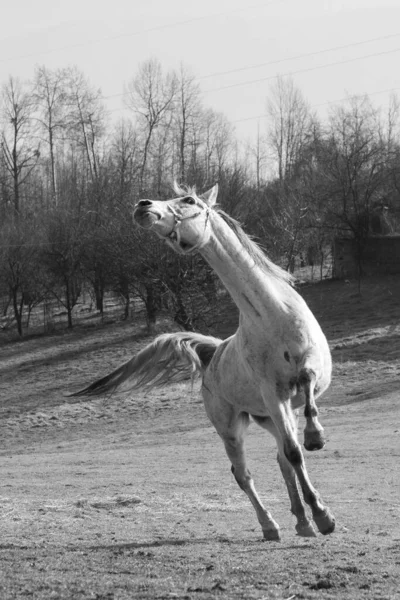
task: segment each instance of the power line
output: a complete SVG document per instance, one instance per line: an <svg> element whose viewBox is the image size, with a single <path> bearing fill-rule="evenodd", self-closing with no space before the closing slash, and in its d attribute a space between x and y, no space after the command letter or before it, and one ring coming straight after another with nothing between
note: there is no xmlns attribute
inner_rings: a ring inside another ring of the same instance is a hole
<svg viewBox="0 0 400 600"><path fill-rule="evenodd" d="M0 59L0 63L17 60L20 60L37 56L46 55L56 52L98 44L115 40L142 35L153 32L179 26L187 25L197 21L209 19L239 12L268 6L278 2L283 3L288 0L271 0L268 3L264 2L231 10L205 15L171 23L152 27L145 29L141 29L136 31L97 39L69 45L40 52L17 56L5 59Z"/></svg>
<svg viewBox="0 0 400 600"><path fill-rule="evenodd" d="M334 100L316 104L311 105L310 108L316 108L329 105L338 103L346 100L355 98L363 96L370 96L393 92L400 90L400 87L399 87L380 90L373 92L367 92L358 94L354 94L350 95ZM265 118L267 114L263 113L264 114L249 117L245 117L238 119L230 120L231 123L237 123L259 119ZM116 108L108 111L109 112L118 112L124 109Z"/></svg>
<svg viewBox="0 0 400 600"><path fill-rule="evenodd" d="M394 92L400 90L400 87L379 90L372 92L368 92L357 94L353 94L334 100L316 104L310 105L310 108L316 108L342 102L346 100L364 96L372 96L381 94L386 93ZM230 120L231 123L237 123L259 119L265 118L266 114L264 113L256 116L245 117L238 119ZM121 108L117 108L109 110L109 112L114 112L122 110Z"/></svg>
<svg viewBox="0 0 400 600"><path fill-rule="evenodd" d="M325 106L342 102L349 99L352 99L364 96L371 96L385 93L394 92L400 90L400 86L396 88L392 88L368 93L369 92L365 92L365 94L357 94L349 95L345 97L331 101L315 104L310 106L310 108L315 108ZM264 114L232 120L229 122L236 123L248 121L265 118L266 114Z"/></svg>
<svg viewBox="0 0 400 600"><path fill-rule="evenodd" d="M218 91L234 88L266 81L276 79L281 76L283 77L303 73L338 65L357 61L378 56L387 55L395 52L399 52L400 48L396 48L391 50L379 52L343 60L321 65L306 68L284 73L283 74L270 76L258 79L241 82L208 90L203 90L203 93L212 93Z"/></svg>
<svg viewBox="0 0 400 600"><path fill-rule="evenodd" d="M271 0L266 4L265 2L228 11L224 11L172 23L153 27L132 32L66 46L37 53L13 57L10 59L0 59L0 63L7 62L7 60L17 60L39 55L47 54L73 48L86 46L143 34L187 24L201 20L232 14L246 10L246 11L271 5L277 2L282 3L287 0ZM400 33L396 33L361 41L302 54L230 70L212 73L207 75L200 76L195 78L196 81L218 76L240 72L293 60L299 59L348 48L393 38L398 37ZM283 74L283 76L292 75L332 66L339 64L343 64L372 57L395 52L400 50L400 48L396 49L335 62L327 64L294 71ZM202 92L209 93L222 90L260 82L269 80L279 77L276 75L264 78L242 82L208 90ZM127 92L124 92L101 97L104 100L124 96ZM120 109L114 109L109 112L114 112Z"/></svg>
<svg viewBox="0 0 400 600"><path fill-rule="evenodd" d="M313 56L325 53L344 49L369 43L398 37L400 33L396 33L380 37L329 48L290 57L243 67L236 69L215 73L194 78L197 81L215 76L218 76L235 73L280 63L292 60L296 60L301 58ZM290 72L283 74L283 76L291 75L337 65L372 57L399 51L400 48L380 52L335 62ZM204 93L217 91L273 79L278 78L278 74L264 78L243 82L209 90L205 90ZM103 100L125 96L129 92L120 92L122 93L113 94L101 97Z"/></svg>
<svg viewBox="0 0 400 600"><path fill-rule="evenodd" d="M395 87L397 88L393 88L382 90L377 91L369 93L363 93L350 95L337 100L320 103L311 106L311 108L315 108L328 105L333 104L344 101L348 99L352 99L357 98L364 96L369 96L376 95L384 93L394 92L400 90L400 87Z"/></svg>
<svg viewBox="0 0 400 600"><path fill-rule="evenodd" d="M235 73L272 65L284 62L308 57L339 50L345 49L370 43L398 37L400 33L396 33L379 37L347 44L346 45L338 46L320 50L279 59L230 70L213 73L195 78L196 80L200 80L213 77Z"/></svg>

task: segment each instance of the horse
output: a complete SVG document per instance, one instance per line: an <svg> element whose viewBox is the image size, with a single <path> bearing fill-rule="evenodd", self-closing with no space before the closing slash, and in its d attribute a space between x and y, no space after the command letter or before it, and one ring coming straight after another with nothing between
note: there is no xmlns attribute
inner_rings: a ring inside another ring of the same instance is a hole
<svg viewBox="0 0 400 600"><path fill-rule="evenodd" d="M305 503L311 510L312 518L319 532L325 535L335 530L335 518L311 483L297 434L299 410L303 405L306 424L304 431L304 447L310 451L321 449L325 444L324 431L319 421L316 400L330 385L332 364L328 343L316 319L304 300L295 290L293 277L271 261L261 249L244 231L240 224L216 205L218 185L198 196L195 188L186 188L174 183L176 197L166 201L145 199L139 200L133 212L134 221L142 228L152 231L180 254L200 253L218 275L239 309L239 323L236 333L225 340L193 332L179 332L160 335L134 357L111 373L72 395L77 396L106 393L120 386L124 389L148 389L193 376L201 377L201 390L207 415L222 440L231 465L231 471L239 486L247 495L255 510L265 540L280 541L280 527L260 500L246 462L245 437L251 419L274 436L277 446L277 458L288 492L292 513L296 516L296 535L315 538L317 532L307 513Z"/></svg>

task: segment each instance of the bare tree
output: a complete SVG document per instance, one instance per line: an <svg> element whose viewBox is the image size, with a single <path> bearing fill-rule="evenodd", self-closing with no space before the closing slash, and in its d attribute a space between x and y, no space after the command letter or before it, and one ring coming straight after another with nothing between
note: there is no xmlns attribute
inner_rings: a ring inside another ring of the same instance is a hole
<svg viewBox="0 0 400 600"><path fill-rule="evenodd" d="M387 149L386 161L388 169L388 180L389 184L386 196L389 201L392 196L398 198L400 194L400 101L396 95L392 94L390 98L386 119L386 125L381 132L381 137Z"/></svg>
<svg viewBox="0 0 400 600"><path fill-rule="evenodd" d="M266 105L268 122L267 131L267 138L272 158L277 167L279 181L283 182L293 175L293 168L298 162L301 151L310 131L312 124L312 119L309 107L301 92L295 85L291 78L278 77L273 85Z"/></svg>
<svg viewBox="0 0 400 600"><path fill-rule="evenodd" d="M256 183L257 191L260 191L261 185L265 180L265 171L266 167L267 153L266 142L260 131L260 125L258 122L257 126L257 130L256 139L254 144L248 144L247 151L250 156L252 160L253 165L252 169L255 174Z"/></svg>
<svg viewBox="0 0 400 600"><path fill-rule="evenodd" d="M66 73L67 85L66 101L67 107L67 112L68 134L71 140L77 144L82 149L88 168L90 179L93 182L97 180L98 174L102 140L106 129L106 112L102 97L101 90L93 87L83 73L74 67L68 69Z"/></svg>
<svg viewBox="0 0 400 600"><path fill-rule="evenodd" d="M34 104L30 90L18 79L10 76L8 83L3 85L1 90L2 136L1 144L5 168L11 177L13 192L13 202L15 213L19 215L21 208L21 187L37 164L40 156L39 145L33 135L33 120Z"/></svg>
<svg viewBox="0 0 400 600"><path fill-rule="evenodd" d="M115 127L111 141L111 154L114 167L114 175L120 201L128 201L132 200L132 193L134 186L134 181L138 174L139 162L139 143L137 133L133 126L132 122L128 120L121 120Z"/></svg>
<svg viewBox="0 0 400 600"><path fill-rule="evenodd" d="M222 171L226 165L232 148L234 137L233 138L234 128L223 113L217 112L212 109L208 109L203 112L203 142L202 146L205 174L205 179L207 183L218 180L220 178Z"/></svg>
<svg viewBox="0 0 400 600"><path fill-rule="evenodd" d="M73 328L72 312L81 292L82 280L82 263L83 259L86 224L85 215L73 212L66 208L59 206L46 216L47 241L43 251L43 260L49 274L48 287L51 294L65 307L67 312L68 328Z"/></svg>
<svg viewBox="0 0 400 600"><path fill-rule="evenodd" d="M161 65L157 59L150 59L140 65L137 75L128 83L126 97L126 104L136 115L139 128L143 136L143 144L142 157L139 175L139 194L143 193L145 186L145 176L150 148L154 133L172 109L177 90L177 82L175 74L171 73L163 75Z"/></svg>
<svg viewBox="0 0 400 600"><path fill-rule="evenodd" d="M187 176L187 167L190 160L190 153L188 154L189 143L193 142L193 134L201 115L200 87L195 82L195 78L184 65L181 64L177 80L177 92L175 104L174 116L179 165L179 179L185 183Z"/></svg>
<svg viewBox="0 0 400 600"><path fill-rule="evenodd" d="M42 243L42 230L39 219L30 214L28 215L20 215L19 219L6 218L1 224L0 235L0 280L1 288L7 289L10 300L17 329L19 335L23 336L23 320L25 309L27 309L29 323L29 316L32 308L42 300L45 294L45 280L46 276L41 258Z"/></svg>
<svg viewBox="0 0 400 600"><path fill-rule="evenodd" d="M59 69L52 71L43 66L36 68L34 79L33 96L37 110L37 120L44 135L43 139L49 148L51 187L52 201L57 204L56 160L56 146L58 134L65 130L67 123L66 113L67 97L66 83L67 75L67 69Z"/></svg>
<svg viewBox="0 0 400 600"><path fill-rule="evenodd" d="M379 112L371 104L368 98L352 98L347 102L332 109L329 119L327 132L317 147L319 186L320 194L326 198L328 221L327 226L334 226L343 233L353 237L355 244L359 274L361 277L364 248L371 231L371 219L376 207L386 195L388 177L387 160L387 141L381 136L382 124Z"/></svg>

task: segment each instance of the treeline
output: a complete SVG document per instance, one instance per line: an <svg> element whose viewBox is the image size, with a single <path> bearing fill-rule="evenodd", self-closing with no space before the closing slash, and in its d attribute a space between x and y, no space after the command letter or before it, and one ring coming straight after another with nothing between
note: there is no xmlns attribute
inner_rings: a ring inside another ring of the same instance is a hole
<svg viewBox="0 0 400 600"><path fill-rule="evenodd" d="M266 101L266 127L251 143L239 143L227 118L204 105L199 84L184 66L177 72L163 72L159 61L152 59L142 64L123 92L130 117L112 124L100 93L77 68L51 70L38 66L31 82L24 83L12 77L2 86L0 103L1 127L0 178L0 295L4 313L11 313L21 336L33 307L53 297L66 308L69 328L73 326L73 310L83 290L90 287L98 310L103 312L105 292L110 291L124 299L126 319L129 315L131 300L138 296L144 302L149 325L154 324L160 311L166 309L183 329L206 329L219 293L215 278L200 257L174 257L162 243L137 229L131 221L132 207L139 197L170 198L172 180L194 184L202 191L219 181L222 208L244 223L247 231L255 235L273 258L290 270L297 259L322 264L333 238L338 232L355 237L361 265L363 248L371 231L377 228L396 229L399 211L400 159L399 104L393 96L386 112L374 108L367 97L354 99L333 108L325 122L320 122L291 80L277 78Z"/></svg>

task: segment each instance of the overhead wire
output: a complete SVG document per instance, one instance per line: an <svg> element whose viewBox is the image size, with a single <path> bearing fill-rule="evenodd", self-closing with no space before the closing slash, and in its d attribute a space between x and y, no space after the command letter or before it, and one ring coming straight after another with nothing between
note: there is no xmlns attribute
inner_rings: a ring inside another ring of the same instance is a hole
<svg viewBox="0 0 400 600"><path fill-rule="evenodd" d="M227 15L232 14L246 10L247 11L252 9L261 8L278 3L283 3L288 0L272 0L265 2L243 6L239 8L200 16L176 22L159 25L144 29L140 29L136 31L86 41L57 48L53 48L36 53L32 53L3 59L0 59L0 63L11 61L24 59L42 55L46 55L61 51L93 45L129 37L134 37L145 34L179 26L187 25L194 22Z"/></svg>
<svg viewBox="0 0 400 600"><path fill-rule="evenodd" d="M374 92L368 92L356 94L351 94L342 98L334 100L316 104L310 105L310 108L316 108L333 104L339 103L345 101L349 99L353 99L365 96L369 96L393 92L400 90L400 86L395 88L393 88L382 90L378 90ZM246 121L255 120L266 118L265 112L264 114L237 119L229 121L232 123L237 123Z"/></svg>
<svg viewBox="0 0 400 600"><path fill-rule="evenodd" d="M280 74L271 75L267 77L236 83L207 90L201 90L205 93L210 93L261 82L276 79L281 76L284 77L339 65L388 54L400 51L400 47L393 49L372 53L333 62L321 65L317 65ZM214 76L218 76L241 72L253 69L307 57L314 56L332 51L336 51L369 43L388 39L400 36L400 33L396 33L343 45L289 57L236 69L221 72L194 78L194 82ZM130 92L122 92L120 93L103 96L102 99L105 100L117 97L123 97ZM119 109L114 109L113 112Z"/></svg>
<svg viewBox="0 0 400 600"><path fill-rule="evenodd" d="M382 51L342 60L288 72L269 76L264 78L242 82L208 90L203 90L204 93L213 92L265 81L276 79L280 77L285 77L297 74L339 65L392 53L399 52L400 48L397 48L386 51ZM395 34L391 34L380 37L326 49L319 50L314 52L281 59L260 65L252 65L238 70L245 70L253 68L257 66L265 66L270 64L274 64L320 54L336 50L345 49L350 47L391 38L398 37L400 33ZM376 95L382 93L394 92L400 89L398 87L385 90L380 90L373 92L367 92L364 94L354 94L340 99L312 105L311 108L314 108L343 101L347 99L367 95ZM230 121L236 123L263 118L266 115L259 115L257 116L245 117ZM102 100L125 96L127 92L104 96L103 95ZM122 106L113 109L109 109L108 112L119 112L124 110ZM220 72L219 75L232 73L237 70L231 70L233 71ZM202 78L194 78L197 80Z"/></svg>
<svg viewBox="0 0 400 600"><path fill-rule="evenodd" d="M400 33L395 33L378 37L301 54L229 70L212 73L194 78L195 82L209 78L241 72L272 65L327 53L398 37ZM265 2L227 11L200 16L185 20L153 27L128 33L66 46L61 48L51 49L38 54L47 54L72 48L85 46L156 31L207 19L266 6ZM236 83L207 90L203 90L203 93L210 93L254 84L275 79L313 71L384 55L399 52L400 48L382 51L332 62L327 64L317 65L280 74ZM364 95L374 95L397 91L400 87L361 94L350 95L340 99L311 105L310 108L315 108L340 102L350 98L360 97ZM231 123L236 123L265 118L265 114L232 120ZM7 59L0 59L1 62L34 56L36 54L31 54ZM126 92L101 97L103 100L126 95ZM278 0L273 0L266 5L273 5ZM122 110L121 108L108 110L114 112Z"/></svg>
<svg viewBox="0 0 400 600"><path fill-rule="evenodd" d="M231 74L272 65L288 61L304 58L321 54L350 48L366 44L389 39L399 37L400 33L396 33L351 43L339 46L332 47L311 52L296 55L274 60L229 70L217 72L197 77L194 79L200 80L218 76Z"/></svg>
<svg viewBox="0 0 400 600"><path fill-rule="evenodd" d="M210 89L211 90L203 90L203 93L209 93L253 84L275 79L279 77L285 77L301 73L310 72L316 70L357 61L378 56L386 55L400 51L400 47L397 48L361 56L333 62L326 64L309 67L288 72L282 74L274 75L253 80L246 81Z"/></svg>
<svg viewBox="0 0 400 600"><path fill-rule="evenodd" d="M80 47L147 33L154 31L170 28L212 18L263 7L288 1L286 0L271 0L267 4L264 2L244 7L201 16L136 31L70 45L64 47L51 49L38 54L48 54L76 47ZM396 33L351 43L287 57L228 70L208 74L194 78L195 82L209 78L241 72L294 60L311 57L330 52L336 51L398 37L400 33ZM318 65L271 76L240 82L203 91L203 93L211 93L258 83L275 79L280 76L284 77L357 61L377 56L385 55L400 51L400 47L390 50L373 53L334 62L322 65ZM102 100L125 96L128 92L106 95L102 96ZM30 54L9 59L0 59L0 63L9 60L15 60L34 56L37 54ZM233 121L238 122L243 120L254 119L260 117L250 117ZM114 113L124 108L116 108L109 111Z"/></svg>

